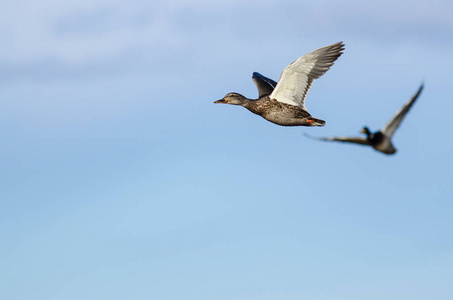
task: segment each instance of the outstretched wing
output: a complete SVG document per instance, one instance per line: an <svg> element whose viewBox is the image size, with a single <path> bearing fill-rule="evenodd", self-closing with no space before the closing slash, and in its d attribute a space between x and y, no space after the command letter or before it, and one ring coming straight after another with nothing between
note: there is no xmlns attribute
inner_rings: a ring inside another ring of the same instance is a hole
<svg viewBox="0 0 453 300"><path fill-rule="evenodd" d="M307 110L305 104L305 99L312 85L314 80L320 77L329 70L329 69L342 53L341 51L344 50L344 45L341 41L337 43L315 50L301 57L284 69L276 86L270 97L277 100L279 102L301 107L302 109Z"/></svg>
<svg viewBox="0 0 453 300"><path fill-rule="evenodd" d="M422 90L423 90L424 84L422 83L415 95L398 110L395 114L389 121L382 129L381 132L383 133L390 138L394 133L407 113L414 103L419 96Z"/></svg>
<svg viewBox="0 0 453 300"><path fill-rule="evenodd" d="M310 138L318 140L327 141L334 141L350 143L365 145L370 145L369 141L366 138L362 137L316 137L306 134L304 135Z"/></svg>
<svg viewBox="0 0 453 300"><path fill-rule="evenodd" d="M277 84L278 83L273 80L264 76L257 72L253 72L252 79L258 90L259 96L260 97L268 95L270 95L273 91Z"/></svg>

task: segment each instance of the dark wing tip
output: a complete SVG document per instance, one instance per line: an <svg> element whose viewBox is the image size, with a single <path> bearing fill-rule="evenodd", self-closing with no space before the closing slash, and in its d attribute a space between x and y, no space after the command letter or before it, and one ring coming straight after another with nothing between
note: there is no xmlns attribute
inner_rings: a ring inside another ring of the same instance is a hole
<svg viewBox="0 0 453 300"><path fill-rule="evenodd" d="M343 41L341 41L336 43L335 43L330 46L334 49L334 50L340 52L341 54L344 49L345 51L345 45Z"/></svg>
<svg viewBox="0 0 453 300"><path fill-rule="evenodd" d="M423 90L424 88L424 83L423 80L419 88L412 98L411 101L415 101L419 96Z"/></svg>
<svg viewBox="0 0 453 300"><path fill-rule="evenodd" d="M422 81L419 88L418 92L421 92L424 88L424 81Z"/></svg>
<svg viewBox="0 0 453 300"><path fill-rule="evenodd" d="M264 78L264 76L257 72L253 72L252 77L253 78L260 78L260 79Z"/></svg>

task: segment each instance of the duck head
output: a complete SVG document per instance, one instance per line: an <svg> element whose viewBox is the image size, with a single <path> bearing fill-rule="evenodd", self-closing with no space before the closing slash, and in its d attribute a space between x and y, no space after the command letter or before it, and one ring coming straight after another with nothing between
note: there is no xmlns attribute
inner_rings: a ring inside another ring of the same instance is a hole
<svg viewBox="0 0 453 300"><path fill-rule="evenodd" d="M229 93L223 98L214 102L215 103L222 103L235 105L239 105L243 106L250 102L250 100L240 94L231 92L233 93Z"/></svg>
<svg viewBox="0 0 453 300"><path fill-rule="evenodd" d="M365 128L364 126L361 132L362 133L366 134L368 137L371 133L368 127L365 126Z"/></svg>

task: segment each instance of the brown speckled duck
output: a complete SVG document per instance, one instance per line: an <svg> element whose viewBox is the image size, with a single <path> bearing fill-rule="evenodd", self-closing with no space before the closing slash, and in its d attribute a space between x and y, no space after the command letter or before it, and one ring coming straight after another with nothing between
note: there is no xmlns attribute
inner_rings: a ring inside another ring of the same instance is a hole
<svg viewBox="0 0 453 300"><path fill-rule="evenodd" d="M315 50L301 57L284 69L279 79L278 83L255 72L252 78L259 91L259 98L255 100L249 99L238 93L229 93L222 99L213 103L223 103L243 106L252 112L261 116L267 120L273 123L284 126L324 126L326 121L312 117L309 113L305 105L305 99L312 85L314 80L320 77L329 70L329 69L342 53L345 45L341 42Z"/></svg>
<svg viewBox="0 0 453 300"><path fill-rule="evenodd" d="M321 138L313 137L309 136L309 137L320 140L329 141L334 141L352 143L371 146L376 150L385 154L393 154L397 151L393 145L391 139L395 132L398 127L409 110L415 102L424 88L422 83L418 90L413 97L406 102L395 114L382 129L376 132L371 133L367 126L363 127L362 131L367 137L329 137Z"/></svg>

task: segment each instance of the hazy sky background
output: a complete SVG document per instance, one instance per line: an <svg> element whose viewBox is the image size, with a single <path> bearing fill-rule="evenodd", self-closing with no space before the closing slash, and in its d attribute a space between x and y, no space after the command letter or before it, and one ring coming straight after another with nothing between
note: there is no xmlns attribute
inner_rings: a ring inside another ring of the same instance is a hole
<svg viewBox="0 0 453 300"><path fill-rule="evenodd" d="M104 299L283 300L394 299L453 299L453 192L451 176L453 145L451 136L453 47L453 1L234 1L92 1L13 1L3 3L0 28L0 299L93 300ZM255 71L277 80L285 67L304 53L342 40L347 45L344 53L325 76L315 82L306 102L311 114L328 122L321 128L287 128L272 124L240 107L212 104L232 90L253 98L258 95L250 76ZM423 80L425 89L393 138L398 154L389 157L365 147L309 140L302 135L357 135L364 124L375 130L383 126L399 107L413 95Z"/></svg>

